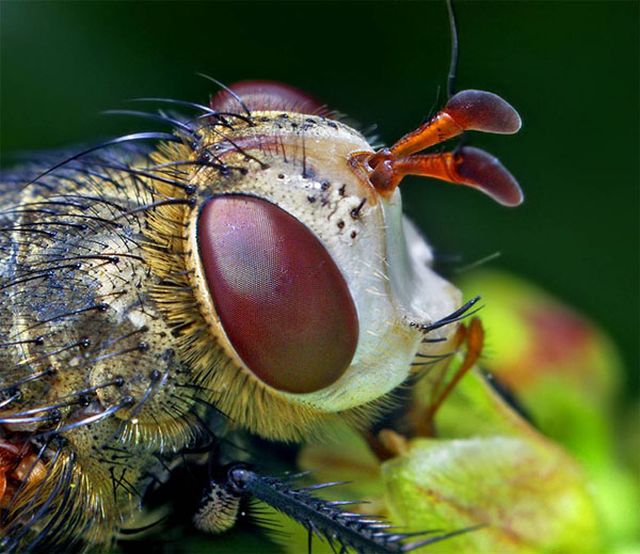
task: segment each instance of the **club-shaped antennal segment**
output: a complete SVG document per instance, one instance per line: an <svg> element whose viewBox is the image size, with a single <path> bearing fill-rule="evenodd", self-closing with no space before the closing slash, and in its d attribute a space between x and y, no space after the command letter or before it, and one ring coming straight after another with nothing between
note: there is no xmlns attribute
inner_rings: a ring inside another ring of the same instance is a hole
<svg viewBox="0 0 640 554"><path fill-rule="evenodd" d="M502 205L512 207L519 205L523 200L523 193L516 180L497 158L480 149L472 147L463 147L452 152L408 156L404 158L388 157L377 164L369 177L371 184L383 195L393 192L403 178L408 175L425 176L478 189Z"/></svg>
<svg viewBox="0 0 640 554"><path fill-rule="evenodd" d="M464 90L451 97L446 106L427 122L414 131L404 136L388 150L396 157L406 156L415 153L459 135L466 131L476 131L499 134L514 134L520 129L522 124L520 116L512 106L498 95L489 92L477 90Z"/></svg>

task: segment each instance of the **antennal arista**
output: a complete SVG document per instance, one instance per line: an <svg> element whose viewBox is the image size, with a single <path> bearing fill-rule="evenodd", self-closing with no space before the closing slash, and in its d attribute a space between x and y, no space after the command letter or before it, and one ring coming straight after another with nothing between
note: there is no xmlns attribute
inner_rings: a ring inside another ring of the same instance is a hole
<svg viewBox="0 0 640 554"><path fill-rule="evenodd" d="M498 134L513 134L519 131L522 124L520 116L512 106L498 95L489 92L476 90L464 90L454 95L436 115L417 129L405 135L389 148L382 149L372 155L364 156L360 153L353 155L354 163L363 165L368 174L371 184L384 196L390 195L406 175L415 175L436 178L450 183L466 185L478 189L504 206L518 206L523 200L523 194L516 180L495 157L480 149L469 147L460 147L451 152L427 154L417 154L428 148L460 135L466 131L477 131Z"/></svg>

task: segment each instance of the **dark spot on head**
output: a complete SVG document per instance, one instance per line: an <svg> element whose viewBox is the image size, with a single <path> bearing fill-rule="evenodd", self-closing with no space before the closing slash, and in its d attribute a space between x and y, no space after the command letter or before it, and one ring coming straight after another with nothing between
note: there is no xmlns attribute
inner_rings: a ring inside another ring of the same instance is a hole
<svg viewBox="0 0 640 554"><path fill-rule="evenodd" d="M311 203L314 203L316 201L316 197L314 196L307 196L307 200Z"/></svg>
<svg viewBox="0 0 640 554"><path fill-rule="evenodd" d="M303 179L314 179L316 175L313 169L305 165L303 167L302 175Z"/></svg>
<svg viewBox="0 0 640 554"><path fill-rule="evenodd" d="M339 229L343 229L345 225L344 221L340 220L337 224L337 225Z"/></svg>
<svg viewBox="0 0 640 554"><path fill-rule="evenodd" d="M360 203L356 207L351 210L350 214L353 219L359 219L361 214L361 211L364 206L366 202L366 198L363 198Z"/></svg>
<svg viewBox="0 0 640 554"><path fill-rule="evenodd" d="M355 239L357 235L357 232L356 231L352 231L350 236L351 236L352 239Z"/></svg>
<svg viewBox="0 0 640 554"><path fill-rule="evenodd" d="M331 185L330 183L325 181L321 185L321 190L324 191L328 190L329 189Z"/></svg>

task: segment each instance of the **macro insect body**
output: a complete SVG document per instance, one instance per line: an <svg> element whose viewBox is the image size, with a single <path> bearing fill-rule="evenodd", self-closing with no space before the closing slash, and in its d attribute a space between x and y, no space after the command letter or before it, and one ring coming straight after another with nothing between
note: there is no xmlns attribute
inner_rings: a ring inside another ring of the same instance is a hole
<svg viewBox="0 0 640 554"><path fill-rule="evenodd" d="M271 440L298 442L336 421L365 426L386 409L392 391L411 376L413 359L445 348L456 322L471 304L460 307L459 291L430 269L431 250L403 215L398 185L405 175L420 175L477 188L504 205L517 205L523 198L515 179L491 155L470 146L433 154L422 151L468 130L511 134L520 128L520 118L511 106L492 93L470 90L459 92L430 120L389 147L375 151L364 137L310 96L290 86L268 81L249 81L222 88L208 105L149 98L192 113L184 117L163 111L141 115L169 123L173 132L131 134L54 162L49 159L4 174L1 181L0 244L0 489L2 552L105 548L185 451L222 439L230 430ZM285 512L313 533L360 552L406 551L443 537L415 542L371 519L342 516L338 504L325 502L261 472L258 466L232 465L193 514L198 528L216 533L233 525L239 497L250 494Z"/></svg>

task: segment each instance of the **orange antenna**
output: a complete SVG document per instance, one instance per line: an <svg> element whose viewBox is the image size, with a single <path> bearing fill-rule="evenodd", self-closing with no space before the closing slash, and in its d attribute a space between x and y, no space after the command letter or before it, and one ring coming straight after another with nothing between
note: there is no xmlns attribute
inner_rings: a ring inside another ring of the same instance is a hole
<svg viewBox="0 0 640 554"><path fill-rule="evenodd" d="M370 181L376 189L382 193L392 192L406 175L411 175L430 177L475 188L486 194L502 205L511 207L519 205L523 200L523 194L516 180L497 159L481 149L470 147L463 147L452 152L410 156L405 158L390 158L379 163L370 175Z"/></svg>
<svg viewBox="0 0 640 554"><path fill-rule="evenodd" d="M466 90L455 94L435 116L417 129L405 135L389 148L385 148L365 158L362 153L354 155L353 161L364 165L372 185L383 195L389 196L407 175L427 176L453 183L465 185L478 189L503 205L516 206L522 202L523 194L516 180L495 157L479 149L470 147L459 148L451 152L420 155L415 154L470 130L499 134L512 134L518 131L522 124L520 116L510 104L496 94L477 90Z"/></svg>
<svg viewBox="0 0 640 554"><path fill-rule="evenodd" d="M404 136L390 148L391 153L398 157L415 153L459 135L466 131L471 130L499 134L515 134L521 127L521 118L515 109L498 95L488 92L476 90L464 90L454 95L442 110L437 113L432 119L414 131Z"/></svg>

